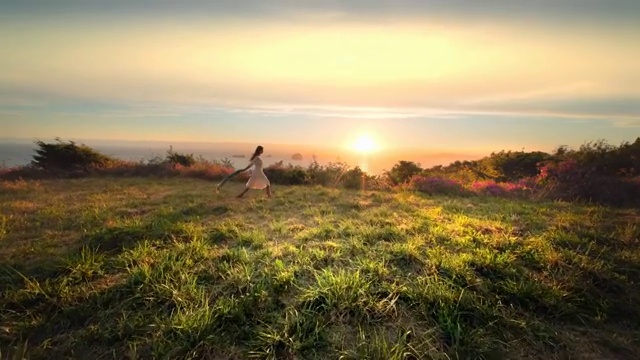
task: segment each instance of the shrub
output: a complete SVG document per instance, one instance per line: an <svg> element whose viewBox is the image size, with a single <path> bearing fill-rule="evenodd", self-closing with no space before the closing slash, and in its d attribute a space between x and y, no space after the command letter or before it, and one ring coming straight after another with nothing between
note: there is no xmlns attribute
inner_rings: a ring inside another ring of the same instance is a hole
<svg viewBox="0 0 640 360"><path fill-rule="evenodd" d="M216 163L226 168L232 169L234 168L233 163L231 160L225 157L225 158L222 159L216 162L214 161Z"/></svg>
<svg viewBox="0 0 640 360"><path fill-rule="evenodd" d="M490 179L494 179L494 177L479 170L479 166L477 161L457 161L447 166L441 166L439 165L422 171L420 175L431 177L447 178L458 182L465 183Z"/></svg>
<svg viewBox="0 0 640 360"><path fill-rule="evenodd" d="M505 197L512 197L530 195L535 187L535 179L531 178L525 178L515 182L504 182L500 183L492 180L478 181L472 183L469 187L470 190L479 195L483 195Z"/></svg>
<svg viewBox="0 0 640 360"><path fill-rule="evenodd" d="M600 175L617 176L637 176L640 170L640 138L637 138L634 143L624 142L618 147L613 146L602 140L583 144L578 151L565 151L564 157L556 160L572 159L583 165L588 165L592 168L594 172Z"/></svg>
<svg viewBox="0 0 640 360"><path fill-rule="evenodd" d="M571 201L585 201L616 206L624 206L640 204L640 183L637 178L623 177L604 174L593 164L580 164L576 159L569 159L558 162L550 162L541 167L537 180L541 190L541 196L552 199Z"/></svg>
<svg viewBox="0 0 640 360"><path fill-rule="evenodd" d="M292 165L284 166L281 161L275 164L267 167L263 170L272 183L276 184L285 185L299 185L308 184L309 180L307 172L301 167Z"/></svg>
<svg viewBox="0 0 640 360"><path fill-rule="evenodd" d="M345 188L350 189L363 189L365 185L368 175L360 169L357 165L356 167L346 171L340 178L339 185Z"/></svg>
<svg viewBox="0 0 640 360"><path fill-rule="evenodd" d="M94 175L123 176L158 177L175 177L179 176L209 180L219 180L233 172L234 168L215 162L198 162L190 166L183 166L179 164L172 164L165 162L155 162L157 161L141 162L117 161L111 166L94 171ZM246 175L242 174L233 180L239 180L246 179Z"/></svg>
<svg viewBox="0 0 640 360"><path fill-rule="evenodd" d="M83 144L78 146L74 141L64 142L57 138L55 143L46 143L42 141L36 141L37 147L31 163L36 168L49 171L80 171L87 172L93 168L106 167L115 160Z"/></svg>
<svg viewBox="0 0 640 360"><path fill-rule="evenodd" d="M323 166L319 165L314 155L313 160L307 169L307 174L309 183L325 186L336 186L343 174L348 171L348 165L344 163L330 163Z"/></svg>
<svg viewBox="0 0 640 360"><path fill-rule="evenodd" d="M395 185L403 184L408 182L413 176L418 174L422 172L422 169L419 164L409 161L400 161L399 163L393 166L391 170L386 173L390 181Z"/></svg>
<svg viewBox="0 0 640 360"><path fill-rule="evenodd" d="M521 179L514 183L511 183L514 187L513 191L521 195L531 195L538 191L539 185L536 177L530 177Z"/></svg>
<svg viewBox="0 0 640 360"><path fill-rule="evenodd" d="M461 183L454 180L443 178L417 175L412 177L409 183L409 187L414 190L429 194L452 194L463 195L468 194L468 192Z"/></svg>
<svg viewBox="0 0 640 360"><path fill-rule="evenodd" d="M177 164L186 167L194 166L197 162L193 154L183 154L173 151L172 145L167 152L166 161L170 164ZM203 160L205 159L200 159Z"/></svg>
<svg viewBox="0 0 640 360"><path fill-rule="evenodd" d="M480 194L495 196L503 196L503 197L508 195L508 191L505 186L505 184L501 184L491 180L481 181L475 182L471 184L470 189L474 192Z"/></svg>
<svg viewBox="0 0 640 360"><path fill-rule="evenodd" d="M640 175L640 137L632 143L624 142L617 147L607 144L604 140L586 143L577 150L572 150L565 146L561 146L552 153L539 152L509 151L501 151L477 160L469 161L456 161L446 166L435 166L424 170L421 174L426 176L445 177L467 183L486 180L493 180L497 182L516 182L522 179L536 177L539 173L540 167L551 162L557 163L572 160L582 167L591 169L594 175L632 177Z"/></svg>
<svg viewBox="0 0 640 360"><path fill-rule="evenodd" d="M551 156L546 153L537 151L535 152L528 152L520 151L516 152L508 151L509 152L502 151L497 153L492 153L489 157L482 160L481 164L486 173L490 174L497 180L502 182L509 181L516 181L525 178L536 176L538 173L538 166L545 161L549 160Z"/></svg>
<svg viewBox="0 0 640 360"><path fill-rule="evenodd" d="M544 196L562 200L577 200L581 199L586 200L590 197L588 189L592 187L593 177L590 170L578 164L577 160L569 159L558 162L548 162L540 167L540 172L537 178L538 183L544 191Z"/></svg>
<svg viewBox="0 0 640 360"><path fill-rule="evenodd" d="M640 178L626 178L611 176L602 176L595 179L596 181L591 182L591 187L588 191L588 195L585 199L595 203L614 206L636 206L640 205Z"/></svg>
<svg viewBox="0 0 640 360"><path fill-rule="evenodd" d="M397 187L391 183L387 176L367 176L364 182L364 188L367 190L388 191L392 190Z"/></svg>

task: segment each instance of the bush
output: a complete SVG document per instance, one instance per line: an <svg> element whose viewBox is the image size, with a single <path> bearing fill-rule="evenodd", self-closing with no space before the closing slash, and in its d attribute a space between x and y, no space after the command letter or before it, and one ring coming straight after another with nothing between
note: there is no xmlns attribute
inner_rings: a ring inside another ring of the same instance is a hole
<svg viewBox="0 0 640 360"><path fill-rule="evenodd" d="M493 153L487 158L483 159L482 166L487 174L491 175L499 182L515 181L526 178L537 176L539 164L550 159L550 155L546 153L537 151L535 152L526 152L522 151L518 152L504 151L497 153Z"/></svg>
<svg viewBox="0 0 640 360"><path fill-rule="evenodd" d="M285 166L280 162L273 165L269 166L264 169L265 175L269 178L271 182L275 184L286 185L301 185L309 183L309 178L307 172L302 168L297 166L295 167L291 165Z"/></svg>
<svg viewBox="0 0 640 360"><path fill-rule="evenodd" d="M398 185L406 183L414 176L422 172L422 169L419 164L409 161L400 161L398 164L394 165L392 169L385 174L394 185Z"/></svg>
<svg viewBox="0 0 640 360"><path fill-rule="evenodd" d="M336 186L342 175L348 171L348 165L344 163L330 163L324 166L319 165L315 157L306 171L309 183L324 186Z"/></svg>
<svg viewBox="0 0 640 360"><path fill-rule="evenodd" d="M475 182L471 184L470 189L474 192L480 194L494 196L499 196L504 197L508 195L508 191L504 184L497 183L494 181L489 180L487 181L481 181Z"/></svg>
<svg viewBox="0 0 640 360"><path fill-rule="evenodd" d="M341 177L338 184L345 188L350 189L363 189L365 185L367 178L367 174L358 167L354 168L346 171Z"/></svg>
<svg viewBox="0 0 640 360"><path fill-rule="evenodd" d="M345 163L330 163L324 166L319 165L315 159L307 169L289 164L285 166L282 161L265 168L265 173L272 183L283 185L304 185L308 184L326 186L342 187L350 189L389 190L391 186L386 178L375 176L370 176L360 168L356 167L349 169Z"/></svg>
<svg viewBox="0 0 640 360"><path fill-rule="evenodd" d="M555 160L559 161L566 159L571 159L576 161L583 166L588 166L592 168L594 172L600 175L615 176L637 176L640 172L640 138L637 138L634 143L624 142L618 147L610 145L604 141L589 142L581 146L578 151L564 151L564 156Z"/></svg>
<svg viewBox="0 0 640 360"><path fill-rule="evenodd" d="M0 169L0 179L4 180L27 179L44 179L54 177L116 176L117 177L137 176L142 177L175 177L179 176L209 180L219 180L233 172L234 168L227 159L220 161L209 161L201 157L196 159L191 155L179 154L170 149L165 158L156 157L146 161L127 161L111 158L101 154L84 145L77 145L72 142L64 143L59 140L57 144L47 144L39 141L37 153L30 165L10 168ZM246 174L241 174L233 181L240 181L247 178Z"/></svg>
<svg viewBox="0 0 640 360"><path fill-rule="evenodd" d="M550 162L541 167L537 180L542 192L541 196L552 199L571 201L584 201L616 206L626 206L640 204L640 181L636 178L609 175L600 171L594 164L580 164L577 160L569 159L558 162Z"/></svg>
<svg viewBox="0 0 640 360"><path fill-rule="evenodd" d="M414 190L433 195L437 194L458 195L465 195L469 193L460 182L454 180L443 178L417 175L412 177L409 183L409 187Z"/></svg>
<svg viewBox="0 0 640 360"><path fill-rule="evenodd" d="M153 177L182 177L197 178L207 180L219 180L230 174L235 170L231 167L215 162L198 162L190 166L183 166L179 164L171 164L165 161L160 162L152 160L148 162L140 162L120 161L116 162L111 166L94 171L94 175L100 175L117 176L121 177L126 176ZM242 174L233 180L239 180L246 179L246 175Z"/></svg>
<svg viewBox="0 0 640 360"><path fill-rule="evenodd" d="M364 185L365 190L388 191L392 190L397 187L391 183L387 176L367 176L365 180Z"/></svg>
<svg viewBox="0 0 640 360"><path fill-rule="evenodd" d="M31 164L36 168L49 171L78 171L87 172L94 168L106 167L115 161L115 160L105 155L100 153L85 145L77 145L74 141L64 142L57 138L56 143L51 144L40 141L36 141L37 148Z"/></svg>
<svg viewBox="0 0 640 360"><path fill-rule="evenodd" d="M525 178L515 182L504 182L500 183L491 180L479 181L473 183L468 187L471 191L479 195L483 195L505 197L512 197L530 195L535 188L535 179L531 178Z"/></svg>
<svg viewBox="0 0 640 360"><path fill-rule="evenodd" d="M184 167L189 167L195 165L197 162L193 154L184 154L178 153L173 151L172 145L167 152L166 160L169 164L180 165Z"/></svg>
<svg viewBox="0 0 640 360"><path fill-rule="evenodd" d="M587 189L585 200L600 204L614 206L636 206L640 205L640 178L631 179L612 176L602 176L595 179L590 183L591 188Z"/></svg>

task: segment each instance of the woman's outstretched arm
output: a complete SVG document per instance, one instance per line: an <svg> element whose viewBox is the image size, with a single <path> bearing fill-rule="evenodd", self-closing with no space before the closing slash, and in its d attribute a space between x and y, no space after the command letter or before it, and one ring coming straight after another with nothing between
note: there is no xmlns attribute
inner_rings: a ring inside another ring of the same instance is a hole
<svg viewBox="0 0 640 360"><path fill-rule="evenodd" d="M252 167L253 165L254 167L255 159L254 159L250 161L249 165L248 165L244 168L239 171L242 172L246 171Z"/></svg>
<svg viewBox="0 0 640 360"><path fill-rule="evenodd" d="M254 162L255 161L251 161L249 165L246 167L242 169L237 170L225 177L216 187L217 191L218 190L232 178L245 171L249 169L253 166Z"/></svg>

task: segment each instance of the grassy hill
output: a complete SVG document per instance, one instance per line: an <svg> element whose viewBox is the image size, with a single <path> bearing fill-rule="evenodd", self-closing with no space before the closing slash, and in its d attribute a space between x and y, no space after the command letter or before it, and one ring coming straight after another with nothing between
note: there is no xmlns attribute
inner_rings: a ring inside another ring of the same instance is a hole
<svg viewBox="0 0 640 360"><path fill-rule="evenodd" d="M636 359L640 357L640 309L640 221L637 212L563 203L518 201L485 197L432 197L402 191L390 192L349 191L318 187L275 187L274 199L266 200L263 193L251 192L242 200L234 199L242 185L231 184L215 195L212 182L190 179L91 179L0 182L0 358L70 358L87 359L182 358L242 359L250 357L291 359L512 358Z"/></svg>

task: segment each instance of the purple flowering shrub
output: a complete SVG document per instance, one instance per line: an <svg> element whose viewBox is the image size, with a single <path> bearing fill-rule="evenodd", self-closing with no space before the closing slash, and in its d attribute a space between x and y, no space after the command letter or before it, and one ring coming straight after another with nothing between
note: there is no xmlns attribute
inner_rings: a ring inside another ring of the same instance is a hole
<svg viewBox="0 0 640 360"><path fill-rule="evenodd" d="M469 189L474 193L479 195L483 195L503 197L517 197L531 194L535 187L535 181L531 178L525 178L527 179L522 179L516 182L496 182L492 180L478 181L469 185Z"/></svg>
<svg viewBox="0 0 640 360"><path fill-rule="evenodd" d="M413 176L406 186L411 189L431 194L450 194L491 196L500 197L528 197L538 199L591 202L604 205L621 206L640 206L640 137L633 143L625 143L617 147L601 142L585 144L575 151L562 146L550 154L543 153L507 152L493 153L488 157L471 161L456 161L447 166L436 166L422 171L419 175Z"/></svg>
<svg viewBox="0 0 640 360"><path fill-rule="evenodd" d="M640 182L637 178L604 174L593 167L570 159L555 163L547 163L541 167L537 180L545 198L573 201L578 200L610 205L623 206L640 204Z"/></svg>
<svg viewBox="0 0 640 360"><path fill-rule="evenodd" d="M417 175L412 177L409 183L409 189L429 194L465 195L481 195L501 197L521 197L529 195L535 191L537 184L535 178L528 178L519 180L519 181L510 183L506 182L496 182L492 180L478 181L466 185L459 181L442 177L437 177Z"/></svg>
<svg viewBox="0 0 640 360"><path fill-rule="evenodd" d="M474 193L487 195L494 196L507 196L508 192L503 183L497 183L491 180L485 181L479 181L472 183L469 187Z"/></svg>
<svg viewBox="0 0 640 360"><path fill-rule="evenodd" d="M492 180L477 181L467 184L448 178L417 175L412 177L408 185L409 189L432 195L440 194L465 196L472 195L503 197L527 197L571 201L587 201L602 204L618 206L631 206L640 205L640 177L628 178L617 176L606 176L593 174L588 168L581 167L572 161L568 161L555 164L548 164L541 168L539 176L526 178L513 182L496 182Z"/></svg>
<svg viewBox="0 0 640 360"><path fill-rule="evenodd" d="M536 186L536 181L532 178L523 179L517 182L509 183L505 182L501 183L492 180L478 181L466 185L459 181L442 177L437 177L416 175L412 177L407 188L432 195L436 194L459 195L481 195L501 197L520 197L530 195L534 190Z"/></svg>

